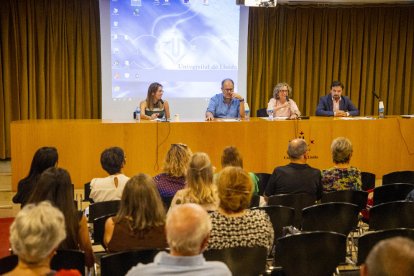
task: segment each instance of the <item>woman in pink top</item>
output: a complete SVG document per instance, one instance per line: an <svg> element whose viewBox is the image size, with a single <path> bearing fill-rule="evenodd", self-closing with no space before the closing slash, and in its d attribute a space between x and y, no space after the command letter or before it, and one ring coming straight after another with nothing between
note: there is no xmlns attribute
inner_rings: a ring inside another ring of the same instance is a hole
<svg viewBox="0 0 414 276"><path fill-rule="evenodd" d="M286 117L291 119L295 119L300 116L300 112L298 108L296 103L288 97L291 93L291 87L286 83L278 83L275 87L273 91L273 98L271 98L268 104L267 110L273 110L273 117Z"/></svg>

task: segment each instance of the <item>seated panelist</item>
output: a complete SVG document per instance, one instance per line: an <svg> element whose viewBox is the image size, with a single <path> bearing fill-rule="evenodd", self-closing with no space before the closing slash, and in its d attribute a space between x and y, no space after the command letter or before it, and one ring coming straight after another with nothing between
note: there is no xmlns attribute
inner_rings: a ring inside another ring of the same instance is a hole
<svg viewBox="0 0 414 276"><path fill-rule="evenodd" d="M164 94L163 87L160 83L155 82L150 84L148 91L146 100L140 102L140 107L141 113L140 118L144 120L151 120L165 118L168 120L170 117L169 102L162 100L163 92Z"/></svg>
<svg viewBox="0 0 414 276"><path fill-rule="evenodd" d="M331 116L340 117L357 116L359 115L359 111L347 96L342 96L342 92L345 86L339 81L333 81L331 85L331 93L325 96L320 97L320 100L316 110L316 116Z"/></svg>
<svg viewBox="0 0 414 276"><path fill-rule="evenodd" d="M278 83L275 87L273 91L273 98L270 99L268 105L267 110L273 110L273 115L276 117L287 117L291 119L295 119L299 117L301 113L298 108L296 103L291 99L289 99L289 95L290 95L292 90L290 86L286 83Z"/></svg>
<svg viewBox="0 0 414 276"><path fill-rule="evenodd" d="M233 80L229 79L223 79L221 86L222 93L217 94L211 98L205 115L207 121L212 120L215 118L244 118L245 114L244 105L244 98L240 95L234 91L234 84Z"/></svg>

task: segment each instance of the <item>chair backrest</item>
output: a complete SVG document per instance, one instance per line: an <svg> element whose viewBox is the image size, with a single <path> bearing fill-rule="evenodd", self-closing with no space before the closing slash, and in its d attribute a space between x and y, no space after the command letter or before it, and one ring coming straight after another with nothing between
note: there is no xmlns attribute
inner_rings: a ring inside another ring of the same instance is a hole
<svg viewBox="0 0 414 276"><path fill-rule="evenodd" d="M382 180L382 185L396 183L410 183L414 184L414 171L395 171L397 172L392 172L388 174L383 175Z"/></svg>
<svg viewBox="0 0 414 276"><path fill-rule="evenodd" d="M361 172L362 188L363 191L366 191L371 190L375 188L375 185L376 175L372 173L368 172Z"/></svg>
<svg viewBox="0 0 414 276"><path fill-rule="evenodd" d="M18 262L18 256L16 255L9 255L0 259L0 275L2 275L12 270L17 266Z"/></svg>
<svg viewBox="0 0 414 276"><path fill-rule="evenodd" d="M346 236L338 233L318 231L316 232L305 232L298 234L283 237L278 239L278 242L276 248L276 258L283 268L284 272L288 275L298 275L317 276L332 275L339 263L345 261L346 251Z"/></svg>
<svg viewBox="0 0 414 276"><path fill-rule="evenodd" d="M309 206L314 205L316 200L316 197L303 193L297 194L289 194L273 195L268 198L268 205L280 205L290 207L295 209L295 218L294 225L297 229L301 227L302 215L302 209Z"/></svg>
<svg viewBox="0 0 414 276"><path fill-rule="evenodd" d="M101 261L101 275L104 276L121 275L125 275L131 268L139 263L147 264L152 262L156 254L162 250L159 249L148 249L144 250L138 250L124 251L116 253L109 254L102 256Z"/></svg>
<svg viewBox="0 0 414 276"><path fill-rule="evenodd" d="M260 196L258 195L252 195L251 201L250 204L250 208L257 207L260 205Z"/></svg>
<svg viewBox="0 0 414 276"><path fill-rule="evenodd" d="M273 206L268 206L253 208L263 210L267 213L271 221L273 228L274 232L274 236L275 242L278 238L282 237L283 231L283 227L289 226L294 224L295 214L295 209L290 207L283 206L277 205L271 205Z"/></svg>
<svg viewBox="0 0 414 276"><path fill-rule="evenodd" d="M259 192L258 190L258 195L263 196L265 190L269 179L271 175L272 174L266 173L255 173L258 177L259 179L258 184Z"/></svg>
<svg viewBox="0 0 414 276"><path fill-rule="evenodd" d="M343 234L347 236L353 229L355 229L358 223L358 217L359 209L357 205L348 203L340 202L336 202L332 203L325 203L311 206L303 209L302 216L302 231L328 231L335 232Z"/></svg>
<svg viewBox="0 0 414 276"><path fill-rule="evenodd" d="M377 205L371 208L369 212L369 230L381 230L397 228L414 228L414 202L406 201L395 201Z"/></svg>
<svg viewBox="0 0 414 276"><path fill-rule="evenodd" d="M235 248L216 249L205 251L203 254L207 261L220 261L225 263L228 267L232 273L232 275L255 275L259 275L265 273L266 267L267 249L264 247L233 247Z"/></svg>
<svg viewBox="0 0 414 276"><path fill-rule="evenodd" d="M366 208L367 201L368 197L368 193L364 191L344 190L340 190L342 191L336 191L332 192L324 193L321 200L322 203L335 202L342 202L351 203L356 205L359 207L359 211Z"/></svg>
<svg viewBox="0 0 414 276"><path fill-rule="evenodd" d="M261 108L256 111L256 116L259 117L266 117L268 116L267 111L267 109L265 108Z"/></svg>
<svg viewBox="0 0 414 276"><path fill-rule="evenodd" d="M68 269L75 269L79 271L82 275L85 275L85 256L84 252L77 250L57 250L57 252L54 256L51 261L51 265L50 265L53 270Z"/></svg>
<svg viewBox="0 0 414 276"><path fill-rule="evenodd" d="M120 200L114 200L112 201L108 201L98 202L94 203L89 206L89 222L93 223L94 219L106 215L116 213L118 212L120 204Z"/></svg>
<svg viewBox="0 0 414 276"><path fill-rule="evenodd" d="M90 201L88 202L92 203L94 202L90 197L91 190L90 183L90 182L84 184L84 200L82 201Z"/></svg>
<svg viewBox="0 0 414 276"><path fill-rule="evenodd" d="M169 196L167 197L161 197L161 199L163 203L166 210L168 211L169 207L170 208L172 200L175 197L173 196Z"/></svg>
<svg viewBox="0 0 414 276"><path fill-rule="evenodd" d="M384 230L366 233L358 238L358 256L357 265L360 265L365 262L366 258L371 250L379 241L393 237L400 236L408 238L414 241L414 229L400 228Z"/></svg>
<svg viewBox="0 0 414 276"><path fill-rule="evenodd" d="M106 221L108 218L117 215L114 213L112 214L110 214L102 216L98 218L95 218L93 222L93 238L94 244L102 244L103 246L103 238L105 229L105 225Z"/></svg>
<svg viewBox="0 0 414 276"><path fill-rule="evenodd" d="M394 201L403 200L405 200L409 192L414 189L414 184L406 183L395 183L393 184L389 184L381 186L375 188L373 193L373 204L376 205L383 203Z"/></svg>

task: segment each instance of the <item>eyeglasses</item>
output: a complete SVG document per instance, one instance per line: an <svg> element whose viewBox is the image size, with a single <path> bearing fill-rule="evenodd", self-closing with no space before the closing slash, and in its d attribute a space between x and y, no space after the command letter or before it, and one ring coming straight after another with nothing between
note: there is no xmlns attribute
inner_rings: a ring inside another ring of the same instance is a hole
<svg viewBox="0 0 414 276"><path fill-rule="evenodd" d="M222 90L228 93L230 93L234 91L234 88L226 89L222 88Z"/></svg>
<svg viewBox="0 0 414 276"><path fill-rule="evenodd" d="M288 92L288 90L279 90L279 92Z"/></svg>

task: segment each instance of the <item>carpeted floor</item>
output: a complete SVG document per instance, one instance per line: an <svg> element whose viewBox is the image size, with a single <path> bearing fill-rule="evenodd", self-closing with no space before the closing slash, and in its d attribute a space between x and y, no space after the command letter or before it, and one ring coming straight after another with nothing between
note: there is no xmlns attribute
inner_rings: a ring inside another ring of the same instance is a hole
<svg viewBox="0 0 414 276"><path fill-rule="evenodd" d="M10 254L9 251L10 246L9 239L9 230L10 226L14 219L15 218L0 218L0 258L1 258Z"/></svg>

